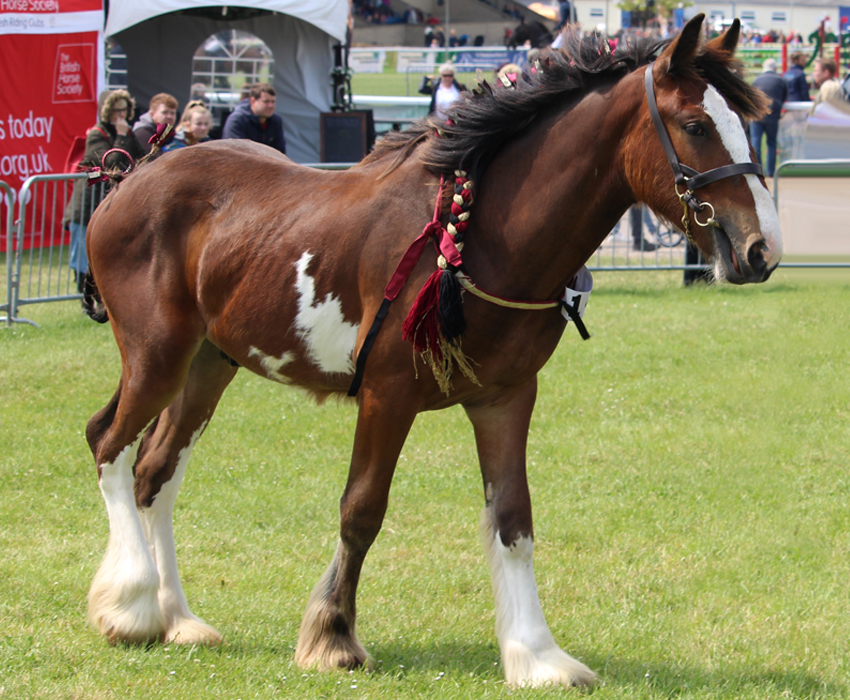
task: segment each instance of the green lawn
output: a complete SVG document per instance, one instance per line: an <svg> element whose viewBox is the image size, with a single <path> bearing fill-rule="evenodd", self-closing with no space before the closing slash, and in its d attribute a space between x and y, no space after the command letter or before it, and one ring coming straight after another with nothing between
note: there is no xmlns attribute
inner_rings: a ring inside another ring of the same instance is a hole
<svg viewBox="0 0 850 700"><path fill-rule="evenodd" d="M593 338L585 343L570 329L544 371L529 443L529 475L535 507L537 579L542 602L556 640L599 673L603 682L593 696L604 699L755 699L850 698L850 473L850 384L845 377L850 353L850 279L782 269L759 287L680 287L681 273L599 273L585 319ZM349 404L316 407L299 393L242 372L231 386L195 455L174 515L178 554L187 595L194 610L225 634L222 648L110 647L85 624L85 594L106 546L107 521L83 433L87 419L109 399L117 380L118 354L108 329L83 318L76 303L27 306L22 314L42 324L0 330L0 437L0 699L133 700L219 698L529 698L574 695L563 689L510 691L502 682L489 577L476 531L483 500L470 428L459 408L420 416L401 457L385 526L365 564L359 598L358 633L377 663L375 673L304 673L291 662L301 614L310 590L332 557L355 413Z"/></svg>
<svg viewBox="0 0 850 700"><path fill-rule="evenodd" d="M376 74L364 73L352 75L352 93L356 95L408 96L419 96L418 89L422 74L412 75L408 78L405 74L398 74L394 73Z"/></svg>

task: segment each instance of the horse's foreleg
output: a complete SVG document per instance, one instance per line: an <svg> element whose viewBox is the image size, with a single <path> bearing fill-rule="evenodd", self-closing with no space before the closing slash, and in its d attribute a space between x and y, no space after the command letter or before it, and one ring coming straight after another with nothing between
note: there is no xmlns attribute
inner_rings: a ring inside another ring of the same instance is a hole
<svg viewBox="0 0 850 700"><path fill-rule="evenodd" d="M531 505L526 475L526 444L530 420L536 396L536 379L524 385L506 390L497 397L486 402L465 407L474 429L485 490L486 504L482 522L482 536L491 572L496 608L496 627L507 684L514 686L539 686L553 684L584 686L594 683L595 674L583 664L561 650L549 630L539 600L533 569L533 531Z"/></svg>
<svg viewBox="0 0 850 700"><path fill-rule="evenodd" d="M340 540L333 560L311 594L300 630L296 653L296 662L303 667L317 666L321 669L358 667L366 664L369 656L355 634L355 596L362 564L370 546L379 532L387 506L389 490L397 459L416 413L411 399L399 396L400 392L395 388L379 396L368 390L363 390L348 481L340 503Z"/></svg>
<svg viewBox="0 0 850 700"><path fill-rule="evenodd" d="M238 370L223 360L217 348L206 342L195 357L184 389L160 416L153 431L144 437L136 466L135 494L137 507L148 545L159 575L158 601L165 623L164 641L187 644L217 644L221 642L221 634L191 612L180 582L174 540L172 519L174 506L193 448L212 416L223 392Z"/></svg>

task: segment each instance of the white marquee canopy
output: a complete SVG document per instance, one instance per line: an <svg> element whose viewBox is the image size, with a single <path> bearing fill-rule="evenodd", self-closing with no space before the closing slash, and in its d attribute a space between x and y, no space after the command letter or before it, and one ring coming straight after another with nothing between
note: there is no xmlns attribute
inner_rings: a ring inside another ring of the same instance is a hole
<svg viewBox="0 0 850 700"><path fill-rule="evenodd" d="M332 98L330 75L333 65L333 45L345 41L349 12L349 0L236 0L227 4L227 8L245 8L269 11L246 19L229 19L223 8L220 19L217 12L207 12L200 16L182 11L210 7L209 0L154 0L142 3L136 0L110 0L105 34L121 45L127 56L128 86L131 93L140 103L147 104L153 95L162 92L174 95L182 107L190 99L193 54L210 36L225 29L239 29L257 36L270 48L275 60L274 86L277 94L277 111L283 118L287 144L287 155L297 162L319 162L319 114L330 110Z"/></svg>

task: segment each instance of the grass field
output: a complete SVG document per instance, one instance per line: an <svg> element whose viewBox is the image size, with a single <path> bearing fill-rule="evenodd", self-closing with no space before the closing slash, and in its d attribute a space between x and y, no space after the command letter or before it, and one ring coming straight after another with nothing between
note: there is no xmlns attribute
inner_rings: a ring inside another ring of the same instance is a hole
<svg viewBox="0 0 850 700"><path fill-rule="evenodd" d="M529 445L529 475L535 507L537 579L542 602L555 638L600 674L602 683L593 696L605 699L850 698L850 473L850 384L847 380L850 282L845 275L781 270L763 286L680 288L681 273L599 273L585 319L594 337L585 343L570 329L544 372ZM293 698L525 698L575 695L571 690L509 690L502 682L489 578L476 530L483 501L470 427L459 408L420 416L402 455L384 528L364 566L357 631L376 661L376 672L316 674L295 668L292 657L304 602L335 550L338 499L344 485L355 411L347 404L316 407L297 392L240 372L196 452L174 516L178 554L189 604L226 636L221 648L109 646L85 624L85 594L107 543L106 517L83 433L86 421L110 397L117 379L118 355L108 328L83 319L76 303L62 302L22 310L42 326L0 329L2 412L0 416L0 698L100 699Z"/></svg>

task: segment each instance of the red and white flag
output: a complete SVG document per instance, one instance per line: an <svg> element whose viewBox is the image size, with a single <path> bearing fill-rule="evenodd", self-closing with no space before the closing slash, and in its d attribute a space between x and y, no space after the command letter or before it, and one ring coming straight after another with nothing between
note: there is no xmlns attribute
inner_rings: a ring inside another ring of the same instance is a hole
<svg viewBox="0 0 850 700"><path fill-rule="evenodd" d="M14 189L19 189L24 180L31 175L62 172L66 156L75 136L83 136L97 120L97 97L104 88L103 24L104 20L102 0L0 0L0 73L5 77L0 92L0 178Z"/></svg>

